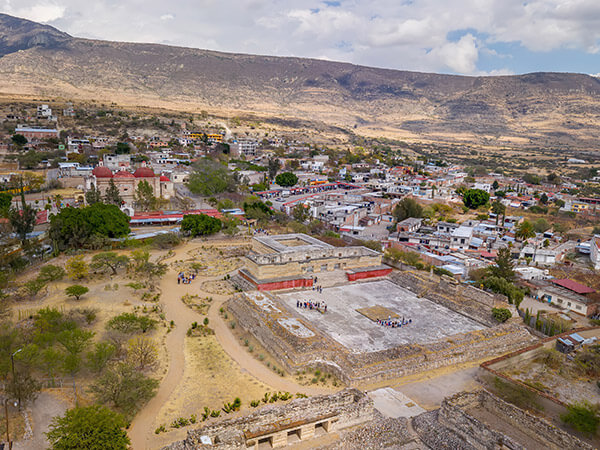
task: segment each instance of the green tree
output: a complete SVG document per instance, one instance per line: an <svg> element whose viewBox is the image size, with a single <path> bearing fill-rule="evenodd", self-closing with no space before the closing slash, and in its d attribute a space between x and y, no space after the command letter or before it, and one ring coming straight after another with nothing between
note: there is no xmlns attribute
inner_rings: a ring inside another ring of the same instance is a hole
<svg viewBox="0 0 600 450"><path fill-rule="evenodd" d="M112 275L117 275L117 269L121 267L126 267L129 262L129 258L125 255L120 255L115 252L102 252L97 254L92 257L91 268L95 270L105 271L109 269L111 270Z"/></svg>
<svg viewBox="0 0 600 450"><path fill-rule="evenodd" d="M124 142L118 142L115 149L115 154L119 155L122 154L130 154L130 147L128 143Z"/></svg>
<svg viewBox="0 0 600 450"><path fill-rule="evenodd" d="M276 176L276 182L279 186L286 187L290 187L296 185L298 181L298 177L293 173L289 172L285 172Z"/></svg>
<svg viewBox="0 0 600 450"><path fill-rule="evenodd" d="M540 203L543 203L541 204L546 205L548 202L548 197L546 193L543 193L540 197Z"/></svg>
<svg viewBox="0 0 600 450"><path fill-rule="evenodd" d="M469 189L464 192L463 197L463 202L466 207L470 209L476 209L487 204L489 200L489 193L483 190L479 189Z"/></svg>
<svg viewBox="0 0 600 450"><path fill-rule="evenodd" d="M546 219L542 218L540 218L535 221L533 225L535 232L542 233L546 231L551 228L551 226Z"/></svg>
<svg viewBox="0 0 600 450"><path fill-rule="evenodd" d="M228 170L227 166L211 159L203 158L193 164L193 171L190 175L187 185L192 193L210 197L225 192L235 192L237 185L237 180L233 173Z"/></svg>
<svg viewBox="0 0 600 450"><path fill-rule="evenodd" d="M91 189L86 192L85 195L86 203L89 205L102 202L102 197L100 191L96 188L94 184L92 184Z"/></svg>
<svg viewBox="0 0 600 450"><path fill-rule="evenodd" d="M123 204L123 200L121 196L118 188L114 182L115 181L111 178L109 182L109 185L105 193L105 203L110 205L114 205L119 207Z"/></svg>
<svg viewBox="0 0 600 450"><path fill-rule="evenodd" d="M75 300L79 300L81 296L89 292L89 288L86 287L81 285L73 285L66 288L65 292L68 296L77 298Z"/></svg>
<svg viewBox="0 0 600 450"><path fill-rule="evenodd" d="M495 215L495 224L498 225L499 216L505 214L506 209L505 205L498 201L494 201L491 206L492 211Z"/></svg>
<svg viewBox="0 0 600 450"><path fill-rule="evenodd" d="M130 446L130 441L126 431L127 421L122 415L114 412L105 406L93 405L86 407L78 407L68 410L64 416L54 418L46 435L52 450L126 450Z"/></svg>
<svg viewBox="0 0 600 450"><path fill-rule="evenodd" d="M522 240L526 240L535 236L536 235L534 227L528 220L525 220L519 224L515 232L515 238Z"/></svg>
<svg viewBox="0 0 600 450"><path fill-rule="evenodd" d="M13 207L8 211L8 217L11 225L16 234L17 234L23 245L25 245L27 240L27 235L33 231L36 221L37 216L34 208L26 203L23 185L23 181L21 178L20 183L21 207L20 209Z"/></svg>
<svg viewBox="0 0 600 450"><path fill-rule="evenodd" d="M80 248L91 244L95 238L116 238L126 236L130 233L129 222L129 217L116 206L111 204L98 203L82 208L76 208L68 207L63 209L56 215L51 218L50 222L49 235L59 251L68 248Z"/></svg>
<svg viewBox="0 0 600 450"><path fill-rule="evenodd" d="M219 219L203 214L195 214L191 215L185 215L181 223L181 231L192 236L202 236L216 233L221 230L222 223Z"/></svg>
<svg viewBox="0 0 600 450"><path fill-rule="evenodd" d="M310 208L301 203L298 203L292 210L292 217L297 221L301 223L303 223L310 219Z"/></svg>
<svg viewBox="0 0 600 450"><path fill-rule="evenodd" d="M28 141L26 137L20 134L15 134L11 137L12 143L19 147L22 147L27 144Z"/></svg>
<svg viewBox="0 0 600 450"><path fill-rule="evenodd" d="M8 217L8 212L9 212L12 200L12 195L8 193L0 192L0 217Z"/></svg>
<svg viewBox="0 0 600 450"><path fill-rule="evenodd" d="M61 267L49 264L42 267L39 272L38 279L46 283L61 280L66 274L65 270Z"/></svg>
<svg viewBox="0 0 600 450"><path fill-rule="evenodd" d="M270 158L268 161L267 169L269 177L270 180L274 180L277 174L281 167L281 164L278 158Z"/></svg>
<svg viewBox="0 0 600 450"><path fill-rule="evenodd" d="M142 180L137 186L134 196L134 200L139 209L143 211L150 211L156 209L157 199L154 194L153 188L146 180Z"/></svg>
<svg viewBox="0 0 600 450"><path fill-rule="evenodd" d="M69 277L73 279L78 280L82 279L88 276L89 272L89 266L85 261L83 255L77 255L72 257L67 261L66 266L66 271Z"/></svg>
<svg viewBox="0 0 600 450"><path fill-rule="evenodd" d="M515 276L514 267L514 262L511 256L511 251L507 248L502 248L498 250L497 255L495 259L495 265L489 266L488 271L490 275L496 277L504 279L510 282L514 280Z"/></svg>
<svg viewBox="0 0 600 450"><path fill-rule="evenodd" d="M419 218L423 217L423 209L421 205L414 199L410 197L405 197L396 205L393 211L393 215L395 219L399 222L408 218Z"/></svg>
<svg viewBox="0 0 600 450"><path fill-rule="evenodd" d="M599 410L598 405L592 405L589 401L584 401L568 405L567 408L567 412L560 417L563 422L571 426L578 431L588 435L596 435L600 421Z"/></svg>
<svg viewBox="0 0 600 450"><path fill-rule="evenodd" d="M96 394L98 401L102 403L109 404L121 411L128 418L132 418L135 414L149 399L153 397L158 384L158 380L147 377L134 366L127 363L119 363L104 372L91 387L91 391Z"/></svg>
<svg viewBox="0 0 600 450"><path fill-rule="evenodd" d="M64 361L64 367L65 371L73 375L79 371L81 367L81 353L89 346L94 333L92 332L76 328L69 330L64 330L58 334L57 341L63 346L66 351L66 355Z"/></svg>
<svg viewBox="0 0 600 450"><path fill-rule="evenodd" d="M273 216L273 211L266 204L259 200L254 200L252 201L247 201L243 203L243 207L246 218L251 219L261 220L263 221L269 219Z"/></svg>
<svg viewBox="0 0 600 450"><path fill-rule="evenodd" d="M90 369L94 372L98 373L102 372L110 360L115 356L116 352L116 347L112 344L108 342L98 342L94 344L94 349L90 351L86 354L87 364Z"/></svg>

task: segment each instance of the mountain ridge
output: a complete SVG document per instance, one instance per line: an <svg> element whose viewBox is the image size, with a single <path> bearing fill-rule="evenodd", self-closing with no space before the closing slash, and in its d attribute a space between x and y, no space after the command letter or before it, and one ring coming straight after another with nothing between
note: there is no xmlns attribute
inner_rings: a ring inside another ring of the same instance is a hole
<svg viewBox="0 0 600 450"><path fill-rule="evenodd" d="M188 111L201 110L252 113L261 116L296 117L354 129L359 133L414 139L437 139L478 143L492 141L499 145L591 145L600 135L600 79L584 74L541 72L519 75L487 76L464 76L385 69L307 58L239 54L153 44L92 40L73 37L52 27L0 14L0 92L112 101L122 105L158 106Z"/></svg>

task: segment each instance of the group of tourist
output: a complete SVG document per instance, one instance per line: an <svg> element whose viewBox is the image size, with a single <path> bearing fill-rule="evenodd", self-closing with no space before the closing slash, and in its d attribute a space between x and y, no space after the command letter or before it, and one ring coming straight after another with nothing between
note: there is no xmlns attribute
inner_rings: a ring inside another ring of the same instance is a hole
<svg viewBox="0 0 600 450"><path fill-rule="evenodd" d="M261 228L258 227L253 229L253 233L254 235L261 234L269 235L269 234L268 230Z"/></svg>
<svg viewBox="0 0 600 450"><path fill-rule="evenodd" d="M187 275L183 272L179 272L177 280L178 284L189 284L195 279L196 275L195 273L190 275Z"/></svg>
<svg viewBox="0 0 600 450"><path fill-rule="evenodd" d="M306 301L297 300L297 308L302 308L311 310L315 310L324 314L325 313L327 312L327 304L323 301L313 302L312 300Z"/></svg>
<svg viewBox="0 0 600 450"><path fill-rule="evenodd" d="M322 286L313 286L312 289L314 291L316 290L317 292L322 293Z"/></svg>
<svg viewBox="0 0 600 450"><path fill-rule="evenodd" d="M409 324L412 323L412 319L405 320L404 316L401 320L397 319L392 319L391 316L387 318L389 319L377 319L377 322L379 325L391 328L401 328L404 324L404 326Z"/></svg>

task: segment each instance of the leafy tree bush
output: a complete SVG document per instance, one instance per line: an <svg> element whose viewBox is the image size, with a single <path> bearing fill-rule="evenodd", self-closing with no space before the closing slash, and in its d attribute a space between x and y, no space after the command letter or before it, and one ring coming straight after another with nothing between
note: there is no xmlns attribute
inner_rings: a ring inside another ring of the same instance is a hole
<svg viewBox="0 0 600 450"><path fill-rule="evenodd" d="M66 271L69 277L73 279L78 280L82 279L88 276L89 272L89 268L88 264L84 260L83 255L76 255L69 259L66 264Z"/></svg>
<svg viewBox="0 0 600 450"><path fill-rule="evenodd" d="M535 237L536 233L533 225L529 220L525 220L519 224L515 232L515 237L518 239L525 240L530 238Z"/></svg>
<svg viewBox="0 0 600 450"><path fill-rule="evenodd" d="M52 450L78 450L82 449L93 450L126 450L131 443L125 429L127 422L122 415L114 412L105 406L93 405L86 407L78 407L68 410L64 416L54 418L46 435Z"/></svg>
<svg viewBox="0 0 600 450"><path fill-rule="evenodd" d="M156 321L146 316L139 316L133 313L123 313L110 319L106 328L129 334L141 332L145 333L155 327Z"/></svg>
<svg viewBox="0 0 600 450"><path fill-rule="evenodd" d="M88 292L89 292L89 288L86 287L81 285L73 285L66 288L65 292L68 296L77 298L75 299L80 301L80 297Z"/></svg>
<svg viewBox="0 0 600 450"><path fill-rule="evenodd" d="M14 134L11 138L12 143L19 147L23 147L28 142L27 138L23 135L19 134Z"/></svg>
<svg viewBox="0 0 600 450"><path fill-rule="evenodd" d="M501 323L505 322L512 317L511 313L508 309L504 308L492 308L492 315L495 320Z"/></svg>
<svg viewBox="0 0 600 450"><path fill-rule="evenodd" d="M120 411L128 418L132 418L135 414L148 400L154 396L157 387L159 383L157 380L147 377L132 365L127 363L119 363L114 366L106 370L91 387L91 391L96 394L98 401L102 403L111 405Z"/></svg>
<svg viewBox="0 0 600 450"><path fill-rule="evenodd" d="M65 270L61 267L49 264L41 268L39 272L38 279L46 283L61 280L66 274Z"/></svg>
<svg viewBox="0 0 600 450"><path fill-rule="evenodd" d="M143 180L137 185L134 196L135 203L140 210L144 211L150 211L156 209L157 199L154 194L153 187L145 180Z"/></svg>
<svg viewBox="0 0 600 450"><path fill-rule="evenodd" d="M273 215L273 211L269 207L269 206L259 200L251 200L243 203L243 207L245 214L245 216L249 219L265 220L270 219Z"/></svg>
<svg viewBox="0 0 600 450"><path fill-rule="evenodd" d="M51 218L49 232L51 238L60 251L69 248L80 248L90 244L95 236L110 238L126 237L130 232L129 225L129 217L116 206L97 203L84 208L74 208L70 207L64 208L56 215Z"/></svg>
<svg viewBox="0 0 600 450"><path fill-rule="evenodd" d="M418 218L423 217L423 209L421 205L414 199L410 197L405 197L396 205L393 211L393 215L396 221L401 221L411 217Z"/></svg>
<svg viewBox="0 0 600 450"><path fill-rule="evenodd" d="M216 233L221 230L222 223L219 219L203 214L198 215L194 214L192 215L185 215L181 223L181 230L185 233L192 236L202 236Z"/></svg>
<svg viewBox="0 0 600 450"><path fill-rule="evenodd" d="M463 202L466 207L470 209L476 209L487 204L489 200L489 193L483 190L479 189L469 189L464 192L463 197Z"/></svg>
<svg viewBox="0 0 600 450"><path fill-rule="evenodd" d="M275 180L278 185L284 187L290 187L296 185L298 182L298 178L294 173L290 172L285 172L278 175L277 175Z"/></svg>
<svg viewBox="0 0 600 450"><path fill-rule="evenodd" d="M99 342L94 344L94 349L86 353L87 364L90 369L94 372L99 373L103 370L111 359L115 356L116 352L116 347L112 344L108 342Z"/></svg>
<svg viewBox="0 0 600 450"><path fill-rule="evenodd" d="M563 422L564 423L569 425L578 431L588 435L596 435L598 427L600 423L599 410L598 405L594 405L587 401L582 401L567 406L567 412L560 417Z"/></svg>
<svg viewBox="0 0 600 450"><path fill-rule="evenodd" d="M193 164L193 171L189 178L187 185L192 193L202 195L207 197L214 196L223 192L235 192L237 185L237 180L233 173L228 170L227 166L213 160L207 158L203 158Z"/></svg>
<svg viewBox="0 0 600 450"><path fill-rule="evenodd" d="M120 255L114 252L104 252L96 254L92 257L91 268L95 270L99 270L104 271L110 269L112 274L115 275L117 274L117 269L121 267L126 267L129 262L129 258L125 255Z"/></svg>
<svg viewBox="0 0 600 450"><path fill-rule="evenodd" d="M119 207L123 204L123 200L121 196L118 188L114 182L112 178L109 181L109 185L105 193L105 203L111 205Z"/></svg>
<svg viewBox="0 0 600 450"><path fill-rule="evenodd" d="M511 256L511 251L507 248L503 248L499 250L495 259L495 265L489 266L488 271L490 275L495 277L502 278L508 281L513 281L515 277L514 266L514 262Z"/></svg>
<svg viewBox="0 0 600 450"><path fill-rule="evenodd" d="M499 278L494 276L489 276L483 280L484 287L490 290L507 296L509 303L514 304L518 307L522 301L524 297L524 293L516 286L512 283L503 278Z"/></svg>
<svg viewBox="0 0 600 450"><path fill-rule="evenodd" d="M154 237L152 241L152 246L159 249L167 249L175 247L179 245L182 241L179 235L175 233L162 233Z"/></svg>

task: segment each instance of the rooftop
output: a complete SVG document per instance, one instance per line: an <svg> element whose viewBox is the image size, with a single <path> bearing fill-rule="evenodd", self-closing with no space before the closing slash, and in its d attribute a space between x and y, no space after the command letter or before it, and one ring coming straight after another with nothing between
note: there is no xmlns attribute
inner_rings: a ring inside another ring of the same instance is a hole
<svg viewBox="0 0 600 450"><path fill-rule="evenodd" d="M574 292L578 294L588 294L596 292L593 288L587 286L574 281L569 279L552 279L552 283L565 288Z"/></svg>

